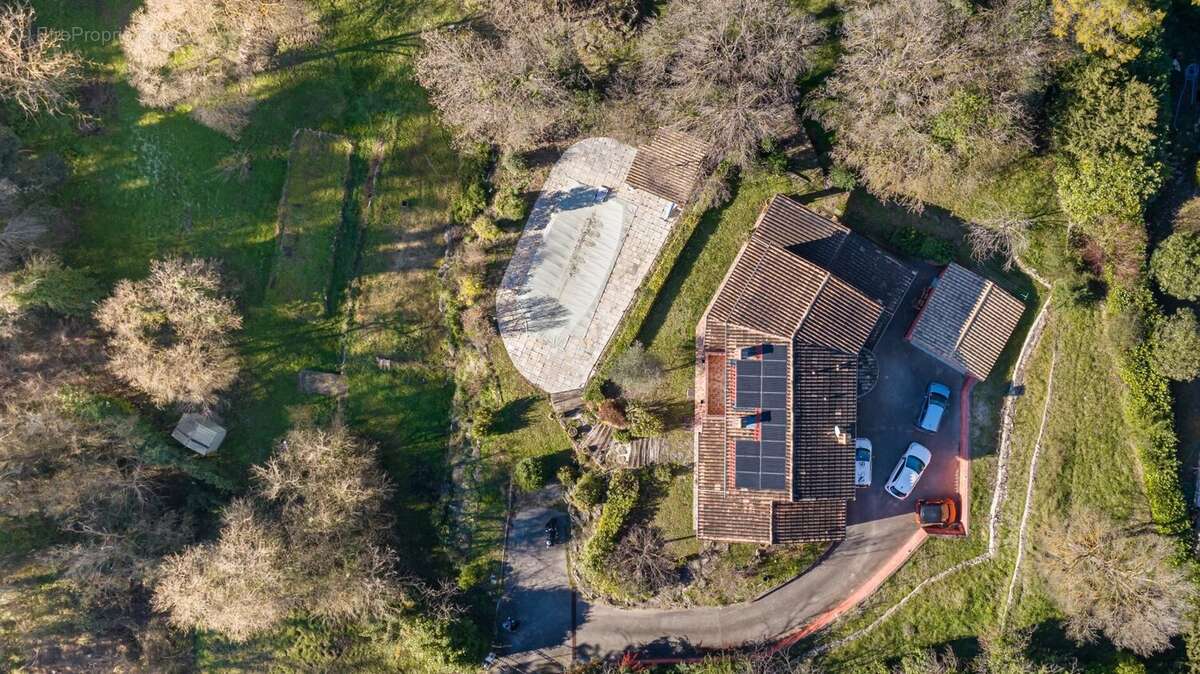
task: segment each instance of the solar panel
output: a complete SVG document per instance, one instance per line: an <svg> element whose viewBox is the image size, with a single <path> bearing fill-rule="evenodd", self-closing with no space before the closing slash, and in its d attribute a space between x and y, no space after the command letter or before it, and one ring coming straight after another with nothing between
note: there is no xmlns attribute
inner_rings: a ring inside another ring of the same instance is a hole
<svg viewBox="0 0 1200 674"><path fill-rule="evenodd" d="M758 490L781 490L786 487L787 439L787 424L788 353L785 345L764 344L741 349L742 359L734 361L736 382L735 408L743 411L739 426L756 432L755 439L739 439L735 441L735 488Z"/></svg>

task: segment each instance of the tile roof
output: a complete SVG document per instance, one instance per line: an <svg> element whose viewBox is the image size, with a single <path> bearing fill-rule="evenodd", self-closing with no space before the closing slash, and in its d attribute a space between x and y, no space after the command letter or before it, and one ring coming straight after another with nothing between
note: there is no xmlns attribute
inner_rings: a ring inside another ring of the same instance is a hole
<svg viewBox="0 0 1200 674"><path fill-rule="evenodd" d="M626 179L627 183L634 188L646 191L680 205L686 204L693 195L698 181L703 172L708 152L708 146L698 139L683 133L661 129L647 145L639 147Z"/></svg>
<svg viewBox="0 0 1200 674"><path fill-rule="evenodd" d="M697 388L707 399L697 401L699 420L695 449L696 522L698 537L772 543L841 539L845 535L846 501L854 497L852 436L857 414L857 354L892 316L915 273L842 226L785 197L776 197L764 209L751 237L736 258L701 321L697 336ZM742 349L770 343L787 353L786 483L784 491L737 488L735 468L753 454L737 454L737 442L762 442L762 471L766 474L769 423L745 427L744 417L754 411L736 408L737 362L760 357ZM834 270L842 270L852 278L844 278ZM872 272L884 275L882 283Z"/></svg>
<svg viewBox="0 0 1200 674"><path fill-rule="evenodd" d="M941 274L934 289L912 327L909 337L912 344L938 358L950 366L979 380L987 378L1019 322L1025 307L1021 302L992 282L952 262Z"/></svg>

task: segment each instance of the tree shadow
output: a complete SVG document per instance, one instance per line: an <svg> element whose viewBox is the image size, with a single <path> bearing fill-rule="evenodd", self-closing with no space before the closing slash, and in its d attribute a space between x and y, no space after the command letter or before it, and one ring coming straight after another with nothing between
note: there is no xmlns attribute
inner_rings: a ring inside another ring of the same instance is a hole
<svg viewBox="0 0 1200 674"><path fill-rule="evenodd" d="M538 398L534 396L527 396L510 401L501 408L497 414L490 430L495 434L503 435L517 431L527 427L532 423L530 416L538 402Z"/></svg>

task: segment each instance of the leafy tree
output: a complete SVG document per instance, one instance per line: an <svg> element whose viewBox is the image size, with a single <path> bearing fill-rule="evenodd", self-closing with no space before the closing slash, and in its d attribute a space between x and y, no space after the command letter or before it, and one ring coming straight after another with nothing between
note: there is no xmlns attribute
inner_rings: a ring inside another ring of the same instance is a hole
<svg viewBox="0 0 1200 674"><path fill-rule="evenodd" d="M1115 646L1144 656L1170 648L1170 640L1185 628L1194 590L1187 573L1172 562L1175 551L1171 541L1156 533L1125 530L1097 511L1084 510L1070 517L1065 531L1049 532L1038 564L1047 586L1066 618L1067 633L1079 642L1091 642L1102 632Z"/></svg>
<svg viewBox="0 0 1200 674"><path fill-rule="evenodd" d="M119 283L111 296L100 305L96 315L101 327L110 333L110 369L119 377L145 393L159 406L175 403L198 407L213 404L218 393L232 384L238 372L237 356L230 341L230 334L241 327L241 320L232 301L222 296L221 279L215 264L209 261L172 259L152 262L149 278L135 282L126 280Z"/></svg>
<svg viewBox="0 0 1200 674"><path fill-rule="evenodd" d="M571 493L571 498L581 510L589 510L604 502L607 488L607 483L602 473L590 470L583 473L577 481L575 486Z"/></svg>
<svg viewBox="0 0 1200 674"><path fill-rule="evenodd" d="M1150 0L1054 0L1052 5L1053 31L1057 37L1066 38L1073 35L1075 40L1085 51L1102 55L1120 62L1130 61L1138 56L1141 50L1141 43L1159 29L1166 14Z"/></svg>
<svg viewBox="0 0 1200 674"><path fill-rule="evenodd" d="M383 543L388 524L384 506L391 487L375 460L373 451L340 428L329 431L310 429L294 430L280 443L271 461L254 469L255 485L250 496L235 500L223 511L221 532L216 542L196 546L167 560L154 595L154 607L169 614L172 624L181 629L209 629L239 642L278 626L290 612L300 610L332 622L378 618L390 611L403 594L393 571L395 553Z"/></svg>
<svg viewBox="0 0 1200 674"><path fill-rule="evenodd" d="M547 485L549 478L548 463L544 457L525 457L516 464L514 471L514 480L519 488L526 492L538 491Z"/></svg>
<svg viewBox="0 0 1200 674"><path fill-rule="evenodd" d="M658 124L691 133L710 143L713 160L727 159L744 165L751 160L764 140L783 137L796 129L794 105L797 78L810 67L813 48L823 35L813 18L785 0L675 0L647 27L639 43L638 96L641 110L655 117Z"/></svg>
<svg viewBox="0 0 1200 674"><path fill-rule="evenodd" d="M1183 232L1191 232L1200 233L1200 196L1190 199L1181 206L1173 221L1173 226L1176 231Z"/></svg>
<svg viewBox="0 0 1200 674"><path fill-rule="evenodd" d="M1200 377L1200 326L1194 311L1185 308L1179 310L1173 315L1160 321L1153 336L1153 355L1156 367L1166 377L1179 381L1190 381Z"/></svg>
<svg viewBox="0 0 1200 674"><path fill-rule="evenodd" d="M1178 232L1166 238L1152 256L1151 267L1155 277L1163 291L1179 299L1190 300L1200 299L1200 232Z"/></svg>
<svg viewBox="0 0 1200 674"><path fill-rule="evenodd" d="M1145 201L1156 192L1161 181L1161 165L1157 158L1157 130L1158 100L1151 87L1105 62L1089 61L1073 71L1066 81L1067 96L1056 117L1055 142L1061 157L1055 176L1062 208L1072 222L1088 227L1093 235L1104 235L1106 225L1140 223Z"/></svg>
<svg viewBox="0 0 1200 674"><path fill-rule="evenodd" d="M918 207L925 202L952 203L991 181L998 169L1032 148L1032 114L1029 106L1048 64L1048 27L1044 15L1031 0L1005 0L972 10L950 0L888 0L878 3L854 3L842 25L842 56L835 71L817 95L811 112L837 134L833 155L839 163L856 170L871 193Z"/></svg>
<svg viewBox="0 0 1200 674"><path fill-rule="evenodd" d="M320 35L318 17L305 0L149 0L133 14L120 40L128 65L128 77L145 106L168 108L183 104L193 106L193 113L199 121L235 139L248 122L254 99L245 92L251 78L276 63L280 53L313 44Z"/></svg>
<svg viewBox="0 0 1200 674"><path fill-rule="evenodd" d="M28 116L40 113L59 114L74 106L71 93L81 80L83 61L75 52L63 48L64 38L62 32L39 30L36 24L36 11L25 2L13 2L0 7L0 100L8 101Z"/></svg>

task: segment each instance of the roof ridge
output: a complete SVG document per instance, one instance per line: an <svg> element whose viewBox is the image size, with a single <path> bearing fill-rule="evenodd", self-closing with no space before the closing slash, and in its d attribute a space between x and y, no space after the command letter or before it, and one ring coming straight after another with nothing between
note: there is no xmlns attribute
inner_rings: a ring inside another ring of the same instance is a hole
<svg viewBox="0 0 1200 674"><path fill-rule="evenodd" d="M975 304L964 323L963 327L956 339L954 346L955 351L957 351L965 337L973 327L980 312L995 285L991 280L985 278L984 288L977 299Z"/></svg>

